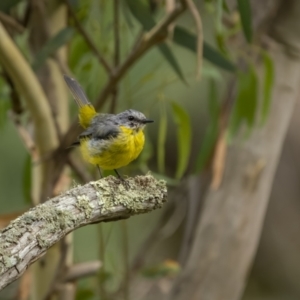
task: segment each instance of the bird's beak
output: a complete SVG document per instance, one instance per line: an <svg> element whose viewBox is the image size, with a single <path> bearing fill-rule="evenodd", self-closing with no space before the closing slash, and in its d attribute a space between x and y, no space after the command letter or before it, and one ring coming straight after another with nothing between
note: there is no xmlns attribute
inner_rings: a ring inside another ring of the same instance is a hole
<svg viewBox="0 0 300 300"><path fill-rule="evenodd" d="M152 123L155 121L153 120L146 119L141 122L145 123L143 124Z"/></svg>

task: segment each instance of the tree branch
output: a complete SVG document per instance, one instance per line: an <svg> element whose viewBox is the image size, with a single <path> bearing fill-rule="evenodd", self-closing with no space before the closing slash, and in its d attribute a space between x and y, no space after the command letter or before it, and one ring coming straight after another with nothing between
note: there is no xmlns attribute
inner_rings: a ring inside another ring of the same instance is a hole
<svg viewBox="0 0 300 300"><path fill-rule="evenodd" d="M8 227L4 228L0 234L0 290L21 276L28 267L31 264L45 254L48 249L69 233L80 227L94 223L112 221L129 217L136 214L148 212L161 207L166 200L167 196L167 191L165 182L156 180L150 175L125 179L130 186L127 190L119 179L111 176L95 182L91 182L83 186L78 186L68 191L63 194L35 207L10 223Z"/></svg>
<svg viewBox="0 0 300 300"><path fill-rule="evenodd" d="M68 271L64 279L65 282L74 281L75 281L84 277L92 276L96 274L98 272L102 265L102 262L98 260L97 261L93 261L89 262L79 263L71 267Z"/></svg>
<svg viewBox="0 0 300 300"><path fill-rule="evenodd" d="M15 30L17 33L21 34L25 31L25 27L15 19L12 17L0 11L0 21L7 26Z"/></svg>
<svg viewBox="0 0 300 300"><path fill-rule="evenodd" d="M35 75L29 65L3 27L0 22L0 63L9 75L18 90L19 94L23 96L35 122L36 133L39 147L42 155L49 152L48 151L56 146L57 142L54 126L49 105L45 95ZM48 139L45 139L45 134Z"/></svg>

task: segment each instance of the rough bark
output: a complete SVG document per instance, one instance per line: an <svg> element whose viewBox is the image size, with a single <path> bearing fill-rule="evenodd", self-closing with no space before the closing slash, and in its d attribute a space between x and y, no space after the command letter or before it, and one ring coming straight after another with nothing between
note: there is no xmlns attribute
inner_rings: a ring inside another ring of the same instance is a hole
<svg viewBox="0 0 300 300"><path fill-rule="evenodd" d="M148 212L161 206L166 201L167 193L166 185L164 181L157 181L150 175L126 179L127 186L118 179L112 176L101 180L89 183L83 186L78 186L30 210L12 222L0 232L0 290L21 276L31 263L35 261L46 253L48 249L72 231L80 227L97 222L110 221L126 218L136 214Z"/></svg>
<svg viewBox="0 0 300 300"><path fill-rule="evenodd" d="M168 299L177 300L187 299L194 300L198 299L207 300L229 299L235 300L240 298L244 289L245 281L254 255L256 250L275 173L284 139L294 106L299 93L300 69L299 51L300 5L299 1L289 0L279 12L279 16L274 20L273 35L279 43L283 45L282 49L275 51L273 55L276 68L276 78L274 87L271 113L265 127L257 130L246 142L237 142L230 148L226 162L226 170L222 185L217 191L210 190L206 196L201 218L198 224L192 249L185 268L182 274L175 283Z"/></svg>

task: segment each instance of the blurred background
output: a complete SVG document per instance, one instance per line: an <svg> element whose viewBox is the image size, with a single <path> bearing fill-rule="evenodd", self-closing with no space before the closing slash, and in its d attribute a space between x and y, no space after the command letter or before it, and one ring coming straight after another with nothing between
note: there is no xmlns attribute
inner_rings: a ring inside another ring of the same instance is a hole
<svg viewBox="0 0 300 300"><path fill-rule="evenodd" d="M300 161L298 88L300 81L300 2L295 0L202 0L0 0L0 224L1 228L30 208L79 184L98 179L97 169L83 161L78 150L68 148L80 133L76 106L63 80L63 73L76 78L99 112L117 113L129 108L139 110L156 122L146 127L146 146L138 159L120 171L125 176L150 173L168 183L168 203L160 210L115 222L95 224L77 230L49 250L46 255L29 268L21 278L0 292L0 299L76 299L80 300L103 299L170 299L235 300L300 299L300 241L299 237L300 223L299 183ZM90 268L89 276L81 276L70 282L63 280L67 271L78 265Z"/></svg>

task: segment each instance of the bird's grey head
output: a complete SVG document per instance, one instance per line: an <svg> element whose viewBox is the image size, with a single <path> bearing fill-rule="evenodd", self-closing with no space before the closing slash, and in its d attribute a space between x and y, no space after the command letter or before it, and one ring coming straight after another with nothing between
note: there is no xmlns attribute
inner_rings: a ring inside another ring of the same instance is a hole
<svg viewBox="0 0 300 300"><path fill-rule="evenodd" d="M152 123L153 121L146 118L144 114L138 111L131 109L130 109L116 115L116 120L118 124L129 128L132 129L137 129L135 130L143 129L147 123Z"/></svg>

